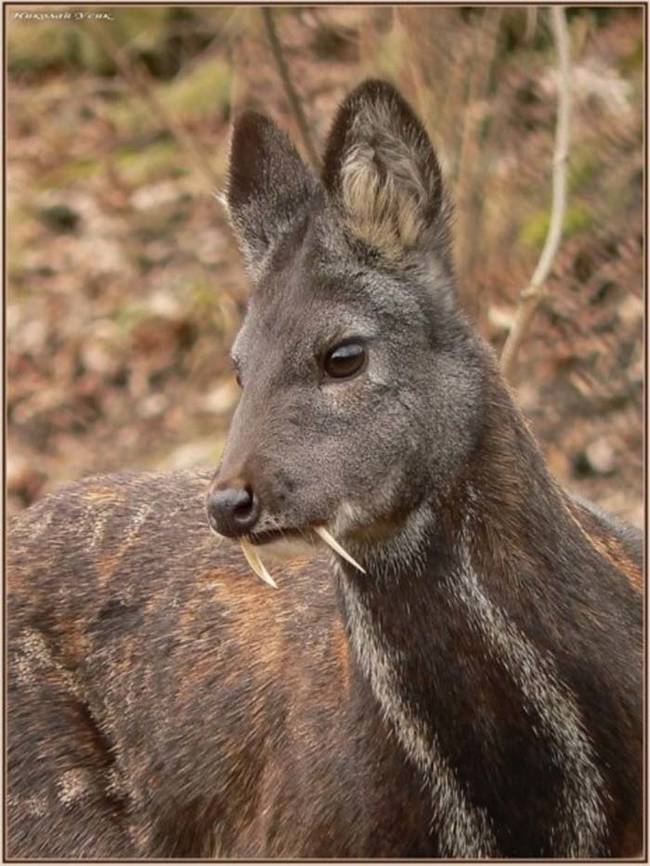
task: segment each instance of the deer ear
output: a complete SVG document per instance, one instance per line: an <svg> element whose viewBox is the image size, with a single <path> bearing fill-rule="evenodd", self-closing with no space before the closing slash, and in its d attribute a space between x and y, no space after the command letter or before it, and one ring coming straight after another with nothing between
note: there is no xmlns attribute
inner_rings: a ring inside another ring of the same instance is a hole
<svg viewBox="0 0 650 866"><path fill-rule="evenodd" d="M353 236L379 251L387 259L404 263L411 257L429 253L447 254L448 220L440 167L427 133L410 107L393 86L385 82L370 80L363 83L349 95L340 108L329 137L324 164L323 183L342 213L345 225Z"/></svg>
<svg viewBox="0 0 650 866"><path fill-rule="evenodd" d="M290 140L270 119L254 111L246 111L236 121L232 132L227 187L221 198L226 207L247 267L254 277L258 272L265 258L276 241L301 214L317 188L317 181L305 166Z"/></svg>

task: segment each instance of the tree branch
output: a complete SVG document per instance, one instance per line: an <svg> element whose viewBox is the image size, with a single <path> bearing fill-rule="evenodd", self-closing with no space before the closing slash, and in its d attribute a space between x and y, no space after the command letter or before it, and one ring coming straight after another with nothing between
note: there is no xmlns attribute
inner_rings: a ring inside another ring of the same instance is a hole
<svg viewBox="0 0 650 866"><path fill-rule="evenodd" d="M468 93L463 114L463 128L456 177L456 189L454 195L457 217L456 242L456 265L461 299L465 309L473 316L477 313L478 300L476 292L470 293L466 277L471 273L475 251L475 236L476 224L480 215L477 203L481 201L481 181L483 174L478 169L481 163L481 152L486 146L478 140L482 120L489 116L489 102L487 95L491 68L497 48L503 10L497 7L483 9L482 18L474 33L473 63L469 77Z"/></svg>
<svg viewBox="0 0 650 866"><path fill-rule="evenodd" d="M545 285L560 243L567 204L567 168L570 132L571 91L570 51L569 38L564 9L554 5L550 11L552 26L559 63L558 90L558 106L552 176L552 204L550 224L541 255L529 284L521 293L515 321L504 346L501 358L501 369L506 379L511 380L515 369L518 352L525 338L534 315L546 292Z"/></svg>
<svg viewBox="0 0 650 866"><path fill-rule="evenodd" d="M282 46L279 40L270 8L263 6L261 10L271 49L286 93L290 107L294 115L308 158L317 171L320 167L320 161L313 143L306 118L298 95L292 82Z"/></svg>

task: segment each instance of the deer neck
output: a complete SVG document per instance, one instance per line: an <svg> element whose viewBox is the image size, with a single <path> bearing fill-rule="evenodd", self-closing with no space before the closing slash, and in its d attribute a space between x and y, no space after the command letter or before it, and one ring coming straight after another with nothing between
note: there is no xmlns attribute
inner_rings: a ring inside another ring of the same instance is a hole
<svg viewBox="0 0 650 866"><path fill-rule="evenodd" d="M342 604L356 658L384 715L431 798L432 824L437 830L441 856L482 858L500 854L505 846L493 829L500 826L498 781L510 772L507 737L530 736L531 725L540 732L537 752L521 757L530 778L521 791L539 783L553 792L543 803L560 849L571 857L599 852L604 831L603 788L574 694L564 683L555 660L552 632L544 633L558 615L547 613L566 589L566 575L549 568L549 549L561 561L585 557L585 538L563 495L548 475L542 457L515 408L505 401L504 414L486 433L464 476L446 498L421 503L387 545L356 551L369 572L361 575L345 565L339 574ZM528 837L521 846L537 843Z"/></svg>

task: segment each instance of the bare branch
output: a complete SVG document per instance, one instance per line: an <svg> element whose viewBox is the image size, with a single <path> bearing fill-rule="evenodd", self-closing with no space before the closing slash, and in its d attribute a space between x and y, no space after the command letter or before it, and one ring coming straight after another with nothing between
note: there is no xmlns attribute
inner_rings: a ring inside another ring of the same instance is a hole
<svg viewBox="0 0 650 866"><path fill-rule="evenodd" d="M307 121L298 95L293 85L289 72L283 49L276 31L271 9L263 6L261 10L271 48L286 94L290 107L293 113L308 157L314 168L318 170L320 166L320 161L310 133Z"/></svg>
<svg viewBox="0 0 650 866"><path fill-rule="evenodd" d="M525 338L534 315L546 291L545 284L560 244L567 203L567 168L570 132L571 89L569 34L563 7L553 6L550 11L552 27L559 61L558 92L558 106L552 176L552 204L550 224L541 255L529 285L522 291L515 321L504 346L501 358L501 368L505 377L510 380L513 375L519 350Z"/></svg>
<svg viewBox="0 0 650 866"><path fill-rule="evenodd" d="M532 41L537 28L538 7L530 5L526 7L525 13L526 15L526 24L524 36L524 44L529 45Z"/></svg>
<svg viewBox="0 0 650 866"><path fill-rule="evenodd" d="M463 129L456 178L456 189L454 195L457 217L456 242L456 269L463 306L472 316L476 314L478 301L476 294L468 291L467 276L471 271L476 243L475 239L476 223L478 216L476 203L481 201L481 178L480 167L482 145L480 139L481 122L489 115L489 102L487 95L491 68L497 48L503 9L498 8L484 8L480 24L475 28L473 58L469 81L468 93L463 114Z"/></svg>
<svg viewBox="0 0 650 866"><path fill-rule="evenodd" d="M116 43L107 28L88 22L87 25L104 50L120 71L125 82L134 89L148 106L150 110L172 134L180 148L186 152L195 169L208 182L210 193L217 185L218 180L205 153L181 123L169 112L156 93L154 84L149 74L141 64L135 64Z"/></svg>

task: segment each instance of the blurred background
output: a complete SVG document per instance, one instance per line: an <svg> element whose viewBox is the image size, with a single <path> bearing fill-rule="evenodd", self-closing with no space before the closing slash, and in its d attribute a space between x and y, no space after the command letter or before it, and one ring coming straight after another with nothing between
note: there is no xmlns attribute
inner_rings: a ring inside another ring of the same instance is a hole
<svg viewBox="0 0 650 866"><path fill-rule="evenodd" d="M480 331L500 351L514 316L520 290L529 282L545 239L550 214L552 157L557 101L557 60L547 8L539 7L272 7L183 7L5 7L7 50L7 476L9 512L16 512L67 480L98 472L128 469L162 470L217 462L237 395L226 353L245 309L247 284L225 216L212 194L224 181L230 117L243 106L261 107L289 131L306 158L309 154L294 98L303 110L308 134L319 153L337 105L347 91L368 76L383 76L397 85L416 108L430 131L456 204L455 253L461 298ZM562 484L642 526L643 228L643 8L569 7L573 102L568 204L563 237L543 302L520 353L516 379L517 397Z"/></svg>

